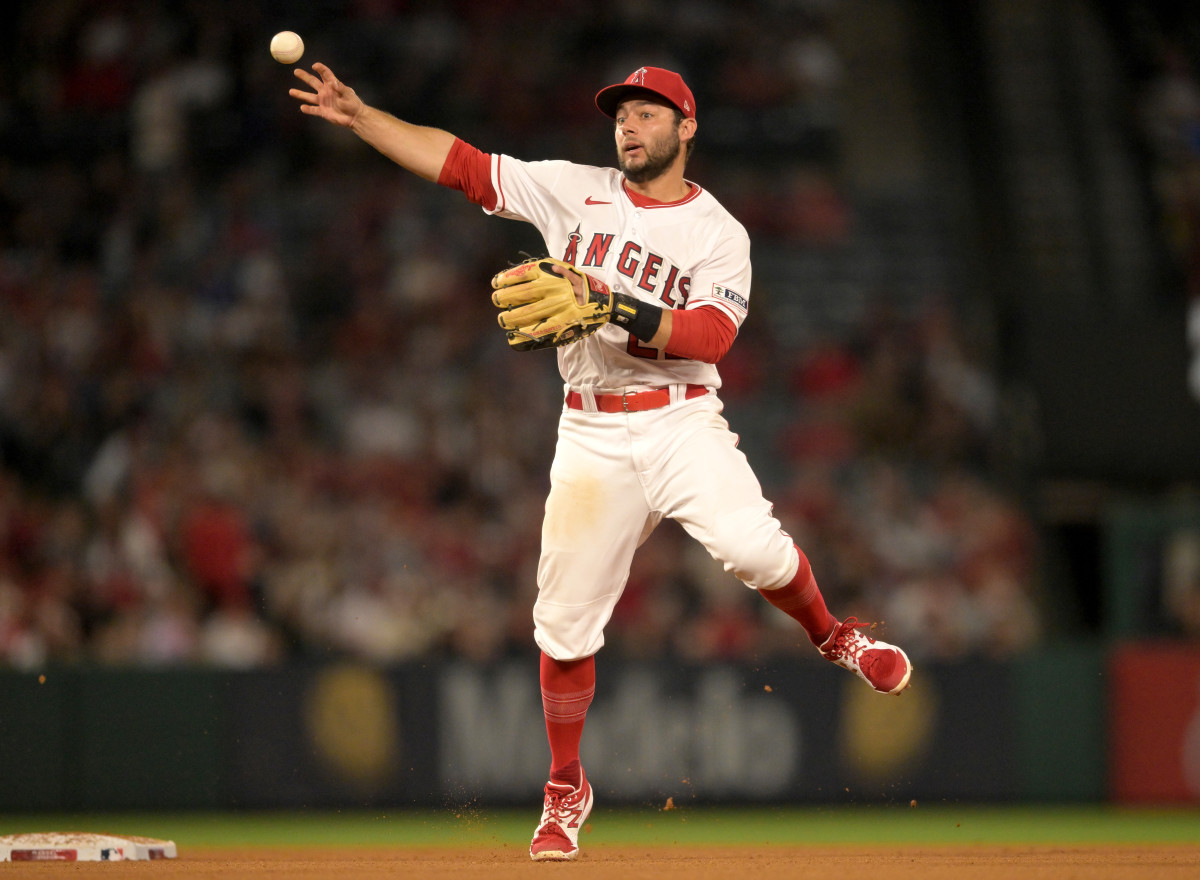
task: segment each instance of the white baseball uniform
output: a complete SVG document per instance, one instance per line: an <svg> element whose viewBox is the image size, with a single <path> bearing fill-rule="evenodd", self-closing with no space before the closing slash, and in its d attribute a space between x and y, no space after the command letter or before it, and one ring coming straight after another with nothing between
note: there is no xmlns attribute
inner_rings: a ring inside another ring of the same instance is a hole
<svg viewBox="0 0 1200 880"><path fill-rule="evenodd" d="M569 403L561 417L544 523L534 616L536 644L550 657L562 661L590 656L603 645L603 631L624 588L634 552L665 516L676 520L734 575L751 588L771 589L788 584L800 564L792 540L783 530L725 419L716 393L721 381L715 365L670 355L649 347L617 326L607 325L583 340L556 350ZM747 315L751 276L748 234L711 194L693 184L690 194L679 202L639 206L624 185L621 171L559 161L525 162L502 155L491 156L491 183L499 199L490 214L531 222L542 235L549 253L606 282L613 290L670 309L716 306L738 327ZM599 411L596 395L632 394L666 388L669 404L640 412Z"/></svg>

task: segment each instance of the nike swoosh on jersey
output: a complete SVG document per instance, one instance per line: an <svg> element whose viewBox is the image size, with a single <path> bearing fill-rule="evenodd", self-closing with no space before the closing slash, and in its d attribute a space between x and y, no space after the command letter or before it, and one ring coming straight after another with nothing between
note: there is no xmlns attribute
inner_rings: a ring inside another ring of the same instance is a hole
<svg viewBox="0 0 1200 880"><path fill-rule="evenodd" d="M610 201L603 201L595 200L589 196L585 198L585 205L608 205L613 203Z"/></svg>

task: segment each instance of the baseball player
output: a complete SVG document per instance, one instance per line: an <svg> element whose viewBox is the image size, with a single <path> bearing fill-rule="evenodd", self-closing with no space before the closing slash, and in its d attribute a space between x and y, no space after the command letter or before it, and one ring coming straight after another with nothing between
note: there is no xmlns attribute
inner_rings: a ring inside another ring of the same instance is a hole
<svg viewBox="0 0 1200 880"><path fill-rule="evenodd" d="M593 790L580 764L579 742L595 686L594 656L604 643L603 631L625 586L634 552L665 516L676 520L739 580L799 622L824 658L857 674L879 693L898 694L909 684L912 667L903 650L860 633L855 617L840 622L828 611L805 555L783 529L722 414L717 364L731 345L750 305L751 267L747 232L708 191L683 176L697 130L696 100L678 73L645 66L595 95L597 109L613 120L617 168L588 167L565 161L530 162L482 152L443 130L413 125L367 105L323 63L294 73L310 90L290 89L303 112L346 127L397 164L431 181L458 189L488 213L533 223L544 239L549 258L502 273L492 280L502 323L515 349L554 344L566 388L544 519L533 621L551 763L543 810L529 849L533 860L571 860L579 854L578 835L593 805ZM562 309L587 311L592 323L584 329L547 314ZM568 290L565 298L547 307L537 285Z"/></svg>

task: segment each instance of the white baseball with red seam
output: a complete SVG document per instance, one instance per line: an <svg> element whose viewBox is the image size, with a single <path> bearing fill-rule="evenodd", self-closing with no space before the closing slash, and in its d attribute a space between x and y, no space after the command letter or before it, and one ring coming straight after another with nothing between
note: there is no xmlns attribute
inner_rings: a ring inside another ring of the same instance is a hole
<svg viewBox="0 0 1200 880"><path fill-rule="evenodd" d="M299 35L291 31L283 31L276 34L272 39L270 45L270 51L272 56L281 63L288 64L294 63L300 59L304 51L304 43Z"/></svg>

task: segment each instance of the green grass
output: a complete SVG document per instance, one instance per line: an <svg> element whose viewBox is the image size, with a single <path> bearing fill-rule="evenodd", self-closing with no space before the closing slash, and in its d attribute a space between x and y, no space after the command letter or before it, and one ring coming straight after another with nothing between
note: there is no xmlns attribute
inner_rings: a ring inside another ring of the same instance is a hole
<svg viewBox="0 0 1200 880"><path fill-rule="evenodd" d="M688 844L883 845L1006 844L1051 845L1200 843L1200 809L1139 809L1092 806L939 806L906 806L710 808L596 810L585 838L590 844ZM31 831L101 831L172 839L183 849L192 847L297 846L411 846L525 844L537 817L529 811L464 808L457 811L359 811L1 815L0 833Z"/></svg>

